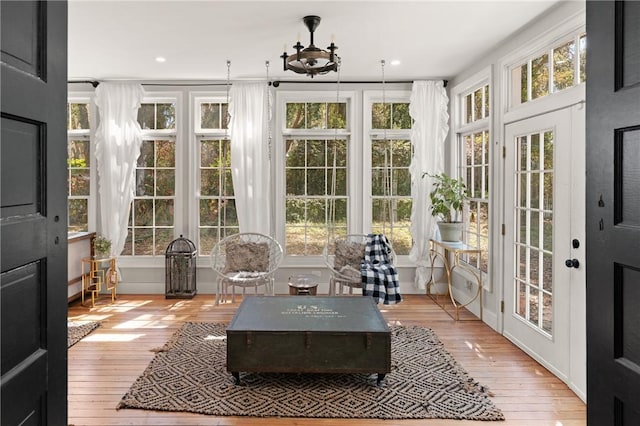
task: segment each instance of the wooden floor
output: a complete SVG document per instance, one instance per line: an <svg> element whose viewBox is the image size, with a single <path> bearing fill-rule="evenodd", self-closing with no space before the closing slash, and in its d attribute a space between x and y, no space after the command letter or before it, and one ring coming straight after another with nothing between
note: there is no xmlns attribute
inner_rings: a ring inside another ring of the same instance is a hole
<svg viewBox="0 0 640 426"><path fill-rule="evenodd" d="M94 308L83 307L76 301L69 306L69 319L76 321L99 320L103 325L68 351L68 425L351 425L487 425L485 422L446 420L409 420L399 421L360 419L257 418L253 417L216 417L186 413L162 412L134 409L115 410L116 405L133 382L144 370L154 355L152 349L161 347L184 321L230 322L240 302L215 306L213 295L199 295L191 300L166 300L163 295L119 295L117 301L111 305L109 297L103 295ZM401 304L390 306L379 306L389 324L429 326L434 330L458 362L480 383L488 386L495 395L492 399L505 415L506 421L498 425L530 425L573 426L586 424L586 408L584 403L562 382L500 335L479 321L456 322L429 298L421 295L407 295Z"/></svg>

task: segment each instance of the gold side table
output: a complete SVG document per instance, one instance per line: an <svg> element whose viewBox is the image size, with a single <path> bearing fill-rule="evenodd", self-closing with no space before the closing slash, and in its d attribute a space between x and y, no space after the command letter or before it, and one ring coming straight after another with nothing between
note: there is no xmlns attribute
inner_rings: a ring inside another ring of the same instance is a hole
<svg viewBox="0 0 640 426"><path fill-rule="evenodd" d="M460 256L464 254L476 254L480 257L482 254L482 249L471 247L461 242L448 242L432 239L430 241L430 252L431 274L426 286L426 293L446 312L455 320L461 320L459 313L461 309L465 308L479 298L480 312L479 318L473 318L473 320L482 320L483 316L482 296L483 288L482 273L465 262L461 262ZM472 298L464 303L456 301L452 292L452 274L456 268L464 269L468 273L475 278L476 283L476 291ZM442 259L446 278L447 289L446 293L433 293L431 287L437 283L443 281L436 281L434 274L434 265L437 258ZM447 307L449 299L453 307L453 314ZM441 298L445 298L444 302Z"/></svg>
<svg viewBox="0 0 640 426"><path fill-rule="evenodd" d="M116 257L97 258L91 257L86 257L81 259L82 265L82 305L85 305L85 292L91 292L91 307L95 307L95 298L101 291L103 284L106 289L111 291L111 301L114 302L116 298L116 289L118 281L116 263Z"/></svg>

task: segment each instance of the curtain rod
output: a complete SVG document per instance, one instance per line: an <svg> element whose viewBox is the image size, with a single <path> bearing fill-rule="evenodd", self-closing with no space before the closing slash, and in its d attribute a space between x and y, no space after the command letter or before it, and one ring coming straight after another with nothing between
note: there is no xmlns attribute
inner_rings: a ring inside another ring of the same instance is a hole
<svg viewBox="0 0 640 426"><path fill-rule="evenodd" d="M336 85L337 81L328 81L320 80L311 82L307 81L299 80L275 80L269 84L271 84L275 87L277 87L281 84L285 84L308 83L332 83ZM354 80L350 81L346 80L344 81L340 81L340 84L382 84L383 82L378 80L372 81L360 81ZM386 81L383 83L388 84L398 83L405 84L411 84L415 81L392 81ZM444 79L443 82L446 88L448 84L448 80Z"/></svg>
<svg viewBox="0 0 640 426"><path fill-rule="evenodd" d="M143 86L226 86L227 83L151 83L142 83ZM337 81L326 81L320 80L311 82L302 80L274 80L268 84L277 88L280 84L323 83L337 84ZM80 80L78 81L68 81L67 84L91 84L95 89L101 82L94 80ZM382 84L382 81L341 81L340 84ZM395 83L406 84L412 84L414 81L385 81L384 84L391 84ZM443 82L446 88L448 84L448 80L444 79Z"/></svg>

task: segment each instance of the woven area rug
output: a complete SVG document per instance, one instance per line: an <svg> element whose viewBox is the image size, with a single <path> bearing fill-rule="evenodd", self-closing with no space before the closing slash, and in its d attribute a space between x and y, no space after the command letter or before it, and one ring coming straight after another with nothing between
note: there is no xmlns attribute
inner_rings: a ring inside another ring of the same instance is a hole
<svg viewBox="0 0 640 426"><path fill-rule="evenodd" d="M381 386L375 386L376 375L356 374L315 374L241 373L241 385L234 385L232 377L226 370L226 325L217 323L185 323L156 355L147 368L123 397L117 408L133 408L170 411L183 411L220 416L254 416L407 419L439 418L481 420L504 420L503 414L489 399L488 390L471 379L445 349L433 331L427 328L414 326L392 326L392 372L386 376Z"/></svg>
<svg viewBox="0 0 640 426"><path fill-rule="evenodd" d="M72 347L75 344L94 330L100 326L100 322L94 321L87 323L76 322L68 321L68 348Z"/></svg>

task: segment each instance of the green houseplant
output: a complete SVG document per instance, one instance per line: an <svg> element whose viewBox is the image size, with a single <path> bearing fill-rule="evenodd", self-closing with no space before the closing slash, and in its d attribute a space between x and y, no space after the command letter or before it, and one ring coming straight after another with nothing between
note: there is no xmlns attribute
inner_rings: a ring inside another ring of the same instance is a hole
<svg viewBox="0 0 640 426"><path fill-rule="evenodd" d="M108 238L99 235L94 238L93 243L94 254L95 258L104 258L110 256L111 242Z"/></svg>
<svg viewBox="0 0 640 426"><path fill-rule="evenodd" d="M455 179L444 173L436 174L423 173L423 179L425 175L433 178L433 188L430 193L431 209L432 215L441 219L438 224L442 241L460 241L463 227L463 223L459 220L460 214L469 196L466 186L462 178Z"/></svg>

